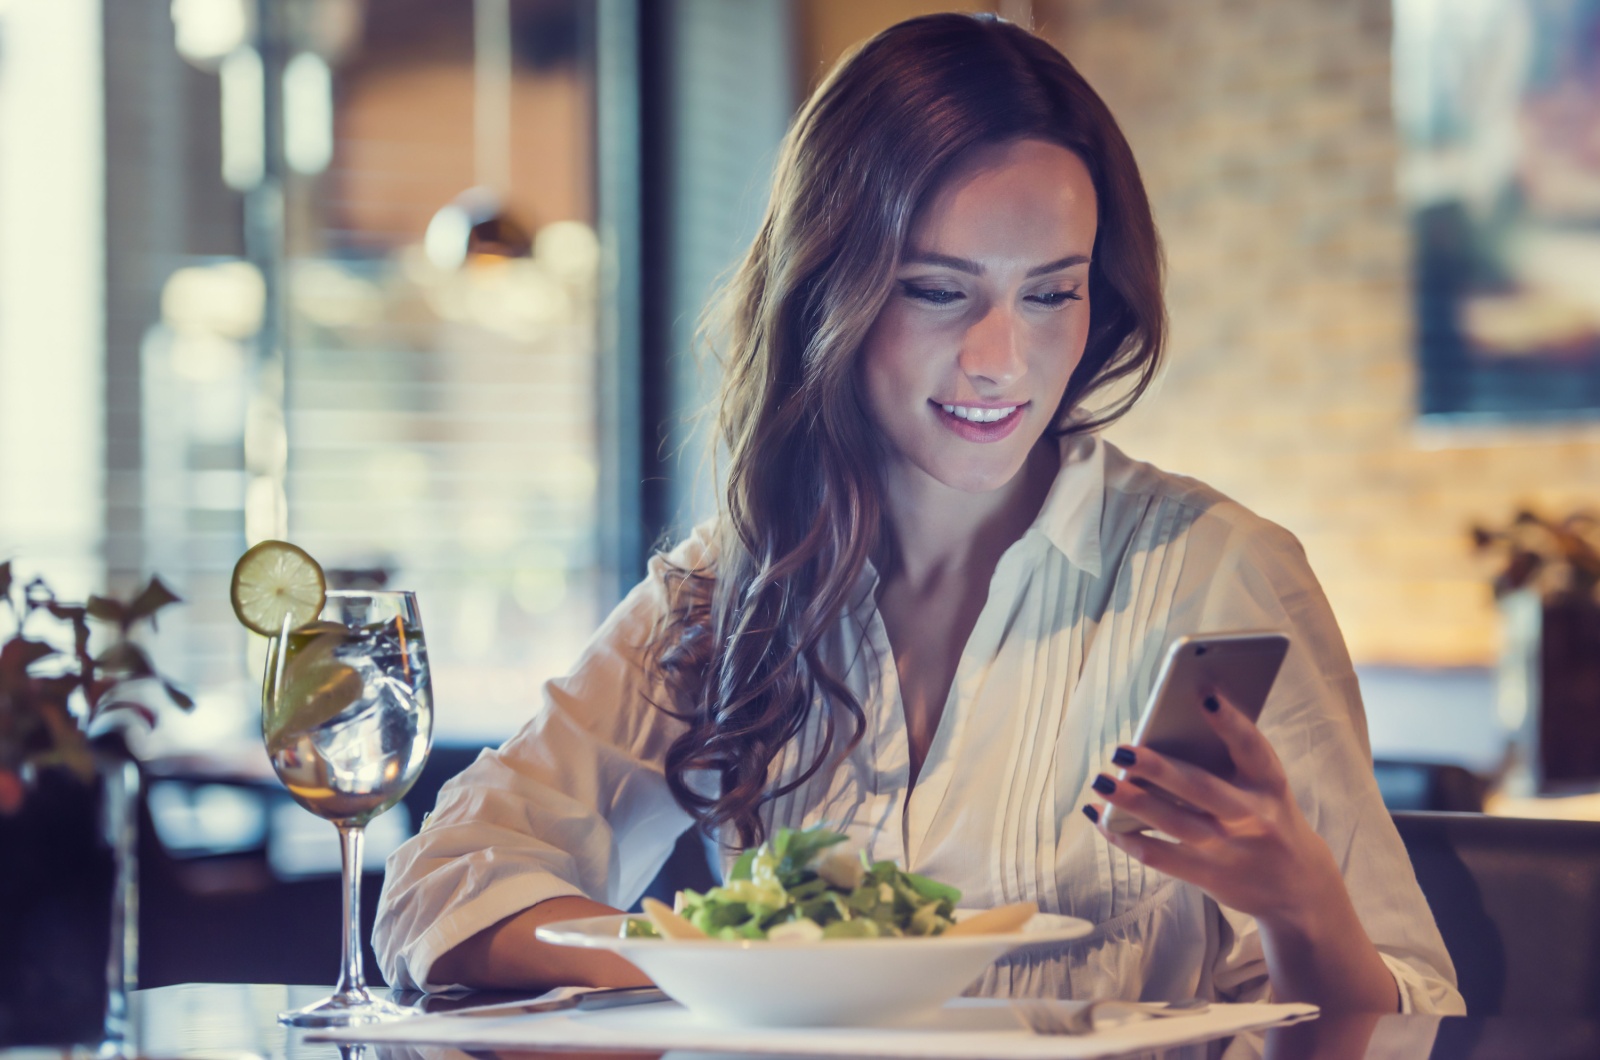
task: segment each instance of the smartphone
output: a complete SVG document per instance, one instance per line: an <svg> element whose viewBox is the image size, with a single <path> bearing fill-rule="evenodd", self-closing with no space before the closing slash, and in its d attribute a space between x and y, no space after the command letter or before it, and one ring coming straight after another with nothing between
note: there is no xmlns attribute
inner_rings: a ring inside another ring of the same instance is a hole
<svg viewBox="0 0 1600 1060"><path fill-rule="evenodd" d="M1225 745L1203 717L1203 699L1218 693L1254 722L1264 706L1290 644L1287 634L1271 631L1248 631L1180 636L1170 646L1132 743L1198 766L1225 778L1232 774L1233 763ZM1102 822L1106 830L1121 833L1147 830L1151 827L1124 809L1108 804ZM1181 802L1151 784L1147 789Z"/></svg>

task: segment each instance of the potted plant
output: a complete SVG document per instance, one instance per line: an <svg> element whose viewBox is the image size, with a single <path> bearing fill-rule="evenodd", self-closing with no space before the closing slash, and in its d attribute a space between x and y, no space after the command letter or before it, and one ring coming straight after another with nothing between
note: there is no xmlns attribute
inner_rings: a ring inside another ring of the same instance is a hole
<svg viewBox="0 0 1600 1060"><path fill-rule="evenodd" d="M42 578L18 583L8 561L0 567L0 864L0 1046L98 1043L115 1048L126 1032L126 991L134 985L135 850L139 773L123 739L123 722L137 717L154 724L151 703L161 698L189 710L191 698L159 674L133 634L179 598L155 578L129 602L94 595L83 605L60 601Z"/></svg>
<svg viewBox="0 0 1600 1060"><path fill-rule="evenodd" d="M1473 526L1471 535L1477 551L1499 555L1500 565L1492 583L1503 623L1499 682L1499 714L1512 733L1512 759L1505 783L1509 793L1523 795L1589 791L1600 788L1600 519L1585 511L1554 519L1523 509L1504 528Z"/></svg>

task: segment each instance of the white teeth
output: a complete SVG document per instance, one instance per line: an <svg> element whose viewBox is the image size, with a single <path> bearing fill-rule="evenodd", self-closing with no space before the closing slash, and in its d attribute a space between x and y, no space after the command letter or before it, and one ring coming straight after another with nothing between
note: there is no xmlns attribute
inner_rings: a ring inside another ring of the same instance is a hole
<svg viewBox="0 0 1600 1060"><path fill-rule="evenodd" d="M990 423L1004 419L1011 415L1020 406L1010 406L998 408L977 408L945 404L940 407L949 414L968 421L978 423Z"/></svg>

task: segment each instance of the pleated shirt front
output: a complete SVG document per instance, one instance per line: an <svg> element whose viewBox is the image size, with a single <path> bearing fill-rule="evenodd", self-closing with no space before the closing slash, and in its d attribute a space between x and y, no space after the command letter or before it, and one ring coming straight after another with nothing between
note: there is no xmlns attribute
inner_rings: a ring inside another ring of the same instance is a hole
<svg viewBox="0 0 1600 1060"><path fill-rule="evenodd" d="M1079 811L1116 744L1130 741L1168 645L1179 635L1272 628L1289 633L1293 644L1259 723L1284 764L1301 809L1335 853L1361 920L1396 978L1405 1011L1462 1011L1453 968L1374 781L1357 682L1331 611L1293 536L1198 482L1132 460L1096 436L1063 440L1061 469L1034 524L1000 559L916 784L909 785L909 748L894 659L876 604L877 575L868 568L823 651L866 712L861 742L766 809L770 827L834 826L868 852L962 888L965 906L984 907L1022 900L1094 923L1094 933L1068 945L1023 951L991 968L976 992L1019 996L1262 999L1271 993L1254 918L1220 907L1197 888L1149 869L1107 843ZM681 724L650 705L663 700L643 656L665 602L660 562L605 623L571 674L546 685L544 701L521 732L446 786L426 827L391 856L374 941L390 982L439 989L427 974L435 958L486 926L550 897L579 894L623 908L635 902L690 821L668 792L660 763ZM829 708L843 733L853 725L842 709L818 702L804 728L772 765L775 784L799 775L824 746ZM674 552L679 566L704 561L706 540L699 534Z"/></svg>

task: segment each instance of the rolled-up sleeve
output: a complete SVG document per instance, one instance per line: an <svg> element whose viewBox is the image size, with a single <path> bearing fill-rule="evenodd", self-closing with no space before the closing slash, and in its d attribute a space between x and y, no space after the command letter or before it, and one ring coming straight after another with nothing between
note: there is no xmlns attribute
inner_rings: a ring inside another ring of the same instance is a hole
<svg viewBox="0 0 1600 1060"><path fill-rule="evenodd" d="M1402 1012L1453 1014L1465 1013L1452 962L1374 778L1359 686L1333 615L1295 537L1270 523L1251 517L1221 544L1222 557L1195 629L1285 629L1293 642L1259 723L1281 760L1302 813L1332 850L1361 923L1397 982ZM1253 918L1223 908L1223 931L1213 980L1230 1001L1265 1000L1271 995L1258 927Z"/></svg>
<svg viewBox="0 0 1600 1060"><path fill-rule="evenodd" d="M662 765L667 749L684 724L657 708L663 692L645 664L645 648L666 606L662 559L656 558L649 575L612 613L568 675L547 684L535 716L501 748L484 751L468 769L444 786L423 828L389 857L372 940L389 984L433 991L453 986L430 978L433 962L458 944L503 919L550 898L579 895L624 908L632 904L664 863L677 839L693 822L669 792ZM669 557L678 566L697 564L705 554L698 534Z"/></svg>

